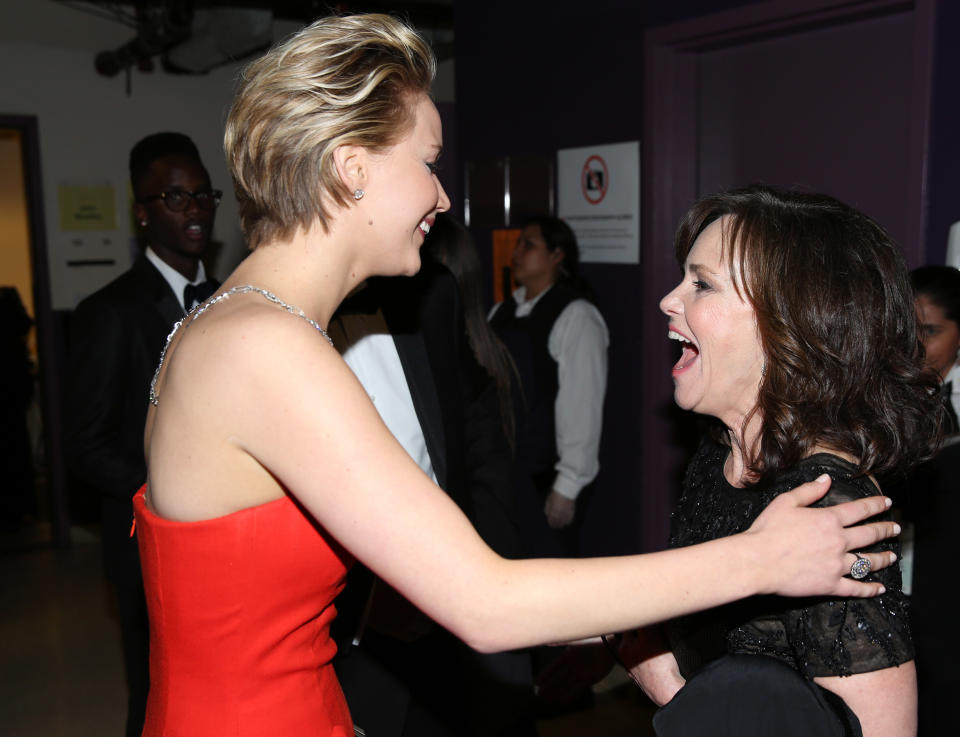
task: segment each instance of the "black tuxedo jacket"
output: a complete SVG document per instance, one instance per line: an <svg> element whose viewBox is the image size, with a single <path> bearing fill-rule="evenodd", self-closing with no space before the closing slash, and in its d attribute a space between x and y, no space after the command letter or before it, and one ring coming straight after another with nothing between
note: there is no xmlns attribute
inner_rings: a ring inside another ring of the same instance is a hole
<svg viewBox="0 0 960 737"><path fill-rule="evenodd" d="M139 581L139 562L136 545L129 536L132 517L132 497L146 479L143 439L150 384L166 339L175 322L184 316L182 304L158 270L142 254L128 271L81 302L71 318L65 444L66 463L73 477L102 496L102 530L106 573L116 583Z"/></svg>
<svg viewBox="0 0 960 737"><path fill-rule="evenodd" d="M417 276L371 279L365 301L381 309L396 346L438 483L463 510L486 543L505 557L519 557L521 544L516 522L512 456L503 432L494 382L477 363L467 340L458 286L447 268L426 261ZM357 633L373 576L366 569L356 565L344 593L337 600L338 616L333 629L341 652L334 661L354 718L370 737L398 737L404 730L426 737L446 737L468 733L462 692L468 668L476 667L447 633L438 630L411 642L401 642L367 628L357 649L350 642Z"/></svg>
<svg viewBox="0 0 960 737"><path fill-rule="evenodd" d="M444 267L425 259L420 272L414 276L370 279L371 300L382 310L399 356L438 484L463 510L486 543L503 556L515 557L520 555L512 481L512 456L504 436L495 384L477 362L467 340L459 290L451 273Z"/></svg>

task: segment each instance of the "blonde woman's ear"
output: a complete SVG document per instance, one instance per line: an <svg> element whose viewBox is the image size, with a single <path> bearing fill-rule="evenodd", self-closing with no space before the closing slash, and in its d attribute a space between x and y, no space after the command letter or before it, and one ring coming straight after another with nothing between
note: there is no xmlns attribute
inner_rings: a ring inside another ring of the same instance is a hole
<svg viewBox="0 0 960 737"><path fill-rule="evenodd" d="M368 152L364 147L356 145L341 145L334 150L333 159L337 174L346 191L356 200L360 200L365 192L368 178Z"/></svg>

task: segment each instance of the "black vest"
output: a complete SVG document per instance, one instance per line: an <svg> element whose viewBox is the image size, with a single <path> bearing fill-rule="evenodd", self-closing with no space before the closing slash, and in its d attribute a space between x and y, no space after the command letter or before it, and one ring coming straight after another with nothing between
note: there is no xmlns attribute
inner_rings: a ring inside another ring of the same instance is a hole
<svg viewBox="0 0 960 737"><path fill-rule="evenodd" d="M528 316L520 318L515 317L516 303L512 296L505 299L490 321L492 327L510 351L519 373L522 392L514 392L515 415L517 419L517 456L533 477L544 473L552 484L552 472L558 458L556 444L554 406L558 388L558 365L548 351L548 338L556 320L569 303L581 297L574 289L556 283L542 296Z"/></svg>

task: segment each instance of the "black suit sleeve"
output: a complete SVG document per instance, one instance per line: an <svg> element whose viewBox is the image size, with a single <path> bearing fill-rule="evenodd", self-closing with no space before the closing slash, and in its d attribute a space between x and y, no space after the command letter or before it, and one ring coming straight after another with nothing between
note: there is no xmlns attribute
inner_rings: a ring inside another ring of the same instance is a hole
<svg viewBox="0 0 960 737"><path fill-rule="evenodd" d="M446 271L446 278L441 281L450 321L446 329L451 331L451 345L455 347L461 411L461 418L463 480L468 500L467 511L472 523L484 541L500 555L512 558L522 557L513 475L513 456L504 432L495 382L478 363L469 344L459 291L452 276Z"/></svg>
<svg viewBox="0 0 960 737"><path fill-rule="evenodd" d="M480 388L466 406L465 426L466 464L472 503L473 524L486 543L502 556L510 558L523 557L517 518L517 508L513 478L513 458L502 428L498 396L493 382L485 373Z"/></svg>
<svg viewBox="0 0 960 737"><path fill-rule="evenodd" d="M64 445L67 464L72 474L105 495L128 501L145 479L145 462L143 452L143 421L136 421L141 415L145 420L147 397L145 389L134 406L125 388L131 384L131 372L141 373L129 356L136 339L131 329L130 317L116 304L104 299L92 298L81 303L72 317L65 439Z"/></svg>

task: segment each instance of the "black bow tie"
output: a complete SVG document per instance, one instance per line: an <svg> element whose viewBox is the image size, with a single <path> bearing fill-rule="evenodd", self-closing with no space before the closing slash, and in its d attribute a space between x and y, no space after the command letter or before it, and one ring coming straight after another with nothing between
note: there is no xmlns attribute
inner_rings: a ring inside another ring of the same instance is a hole
<svg viewBox="0 0 960 737"><path fill-rule="evenodd" d="M189 312L196 303L202 303L212 295L218 287L218 283L214 280L208 279L197 284L187 284L184 289L183 298L184 309Z"/></svg>

